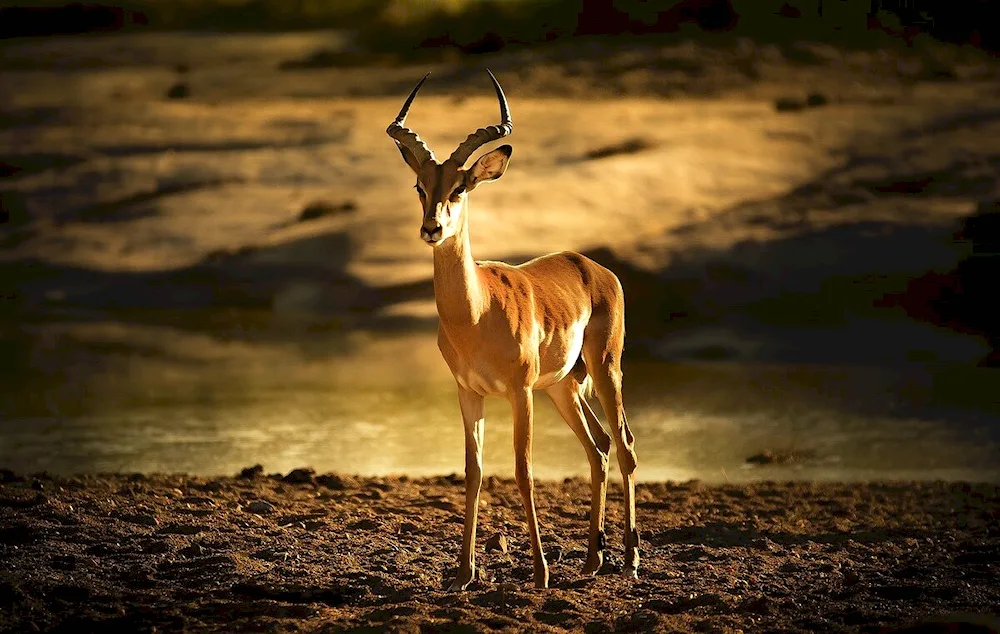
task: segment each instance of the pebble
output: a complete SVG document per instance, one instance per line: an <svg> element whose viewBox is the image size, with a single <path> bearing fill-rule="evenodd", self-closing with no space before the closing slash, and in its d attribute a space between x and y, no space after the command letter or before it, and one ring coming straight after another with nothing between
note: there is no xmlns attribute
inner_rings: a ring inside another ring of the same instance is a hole
<svg viewBox="0 0 1000 634"><path fill-rule="evenodd" d="M201 556L204 552L204 548L199 544L195 543L190 545L179 551L180 554L185 557L196 557Z"/></svg>
<svg viewBox="0 0 1000 634"><path fill-rule="evenodd" d="M334 474L326 474L315 477L315 479L317 484L326 488L333 490L344 490L348 488L347 484L343 478Z"/></svg>
<svg viewBox="0 0 1000 634"><path fill-rule="evenodd" d="M485 545L485 551L489 552L493 550L498 550L506 554L509 548L506 536L500 533L498 533L491 536L487 541Z"/></svg>
<svg viewBox="0 0 1000 634"><path fill-rule="evenodd" d="M253 479L258 477L262 475L264 470L262 465L257 464L243 469L242 470L237 477L241 479Z"/></svg>
<svg viewBox="0 0 1000 634"><path fill-rule="evenodd" d="M271 514L274 510L274 506L268 502L263 500L256 500L251 502L245 507L248 512L260 515Z"/></svg>
<svg viewBox="0 0 1000 634"><path fill-rule="evenodd" d="M294 484L308 484L314 482L315 470L308 468L299 468L293 470L283 477L282 480L287 483Z"/></svg>
<svg viewBox="0 0 1000 634"><path fill-rule="evenodd" d="M197 496L186 496L179 501L189 504L206 505L213 506L217 503L212 498Z"/></svg>

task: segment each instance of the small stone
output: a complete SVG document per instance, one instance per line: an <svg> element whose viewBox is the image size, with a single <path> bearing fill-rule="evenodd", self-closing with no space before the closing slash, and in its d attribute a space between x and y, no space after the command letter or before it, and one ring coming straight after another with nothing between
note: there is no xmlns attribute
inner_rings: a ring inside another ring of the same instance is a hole
<svg viewBox="0 0 1000 634"><path fill-rule="evenodd" d="M372 530L378 527L378 524L374 521L370 519L364 519L356 522L350 525L350 529L361 530Z"/></svg>
<svg viewBox="0 0 1000 634"><path fill-rule="evenodd" d="M754 539L751 543L751 546L756 549L768 551L773 553L780 550L780 546L766 537Z"/></svg>
<svg viewBox="0 0 1000 634"><path fill-rule="evenodd" d="M182 556L191 558L201 556L204 552L204 548L199 544L195 543L188 546L180 550L179 552Z"/></svg>
<svg viewBox="0 0 1000 634"><path fill-rule="evenodd" d="M189 504L212 506L216 504L215 500L211 498L198 496L187 496L179 500L184 503Z"/></svg>
<svg viewBox="0 0 1000 634"><path fill-rule="evenodd" d="M217 493L221 492L224 488L223 483L218 480L214 480L207 482L199 487L202 490L208 493Z"/></svg>
<svg viewBox="0 0 1000 634"><path fill-rule="evenodd" d="M264 470L262 465L258 464L242 469L237 477L240 479L253 479L258 477L262 475Z"/></svg>
<svg viewBox="0 0 1000 634"><path fill-rule="evenodd" d="M378 500L384 499L385 496L382 491L377 489L373 489L368 494L371 499Z"/></svg>
<svg viewBox="0 0 1000 634"><path fill-rule="evenodd" d="M402 534L412 533L416 533L419 529L417 525L411 522L404 522L400 524L398 532Z"/></svg>
<svg viewBox="0 0 1000 634"><path fill-rule="evenodd" d="M155 526L159 525L159 521L155 516L147 514L125 514L118 517L120 520L125 522L147 526Z"/></svg>
<svg viewBox="0 0 1000 634"><path fill-rule="evenodd" d="M548 563L556 563L561 561L563 557L563 551L560 546L556 545L548 548L546 552L546 559Z"/></svg>
<svg viewBox="0 0 1000 634"><path fill-rule="evenodd" d="M493 550L498 550L505 554L508 553L508 541L505 535L498 533L490 537L485 544L485 551L489 552Z"/></svg>
<svg viewBox="0 0 1000 634"><path fill-rule="evenodd" d="M310 484L314 482L315 471L310 468L299 468L293 470L283 477L282 480L287 483L294 484Z"/></svg>
<svg viewBox="0 0 1000 634"><path fill-rule="evenodd" d="M263 515L272 513L274 510L274 506L268 502L263 500L254 500L245 507L247 511L254 514Z"/></svg>
<svg viewBox="0 0 1000 634"><path fill-rule="evenodd" d="M347 484L343 478L335 474L323 474L315 478L316 483L319 485L332 490L344 490L348 488Z"/></svg>

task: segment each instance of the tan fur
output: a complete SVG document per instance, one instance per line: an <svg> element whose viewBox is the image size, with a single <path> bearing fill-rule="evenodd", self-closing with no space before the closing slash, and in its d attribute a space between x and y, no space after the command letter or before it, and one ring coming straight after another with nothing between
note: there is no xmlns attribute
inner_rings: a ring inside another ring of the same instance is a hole
<svg viewBox="0 0 1000 634"><path fill-rule="evenodd" d="M433 248L435 297L440 319L438 342L440 351L456 379L466 435L466 513L459 572L450 589L465 589L475 576L475 539L482 474L483 397L500 395L510 402L514 418L515 475L526 513L534 563L534 580L537 587L548 586L548 572L534 508L531 447L534 390L544 390L585 448L591 466L592 484L591 526L585 574L595 574L603 562L606 482L611 441L615 442L625 488L625 573L636 577L639 560L634 497L635 454L621 396L621 356L624 343L624 299L621 285L614 273L578 253L563 252L540 257L518 266L473 260L470 243L468 193L503 174L512 151L508 145L483 155L468 171L448 160L441 164L431 159L420 165L401 147L405 160L415 169L423 212L420 234ZM584 388L591 381L615 434L608 435L587 403Z"/></svg>

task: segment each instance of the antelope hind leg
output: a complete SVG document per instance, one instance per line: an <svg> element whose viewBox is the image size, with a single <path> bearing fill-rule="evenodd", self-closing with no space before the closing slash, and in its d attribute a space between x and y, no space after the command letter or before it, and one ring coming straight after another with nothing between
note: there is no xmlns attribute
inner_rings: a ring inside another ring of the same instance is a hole
<svg viewBox="0 0 1000 634"><path fill-rule="evenodd" d="M591 505L588 556L582 572L586 575L595 575L603 565L605 544L604 529L608 466L608 452L610 448L611 439L597 423L600 435L596 438L592 435L593 425L588 419L593 413L589 411L589 407L580 394L580 388L574 377L568 377L547 391L557 410L583 445L591 468Z"/></svg>

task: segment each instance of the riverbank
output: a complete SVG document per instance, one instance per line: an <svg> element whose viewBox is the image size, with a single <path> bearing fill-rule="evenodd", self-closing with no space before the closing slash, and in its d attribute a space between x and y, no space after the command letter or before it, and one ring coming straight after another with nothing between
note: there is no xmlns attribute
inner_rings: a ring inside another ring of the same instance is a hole
<svg viewBox="0 0 1000 634"><path fill-rule="evenodd" d="M0 487L0 631L288 632L375 631L670 631L693 632L780 631L875 632L924 620L987 613L1000 603L997 568L1000 563L1000 500L996 486L955 483L765 483L712 486L693 483L640 483L636 497L644 550L639 582L631 582L616 574L621 562L621 488L613 480L608 501L609 563L595 579L579 575L585 557L589 485L584 479L538 483L536 499L550 566L552 589L541 591L531 588L531 561L517 489L511 480L489 478L484 487L478 555L481 577L467 593L452 594L441 590L456 563L465 494L461 478L359 478L303 471L267 476L251 468L240 476L211 479L184 475L109 474L66 477L2 475ZM507 552L493 546L505 540Z"/></svg>

